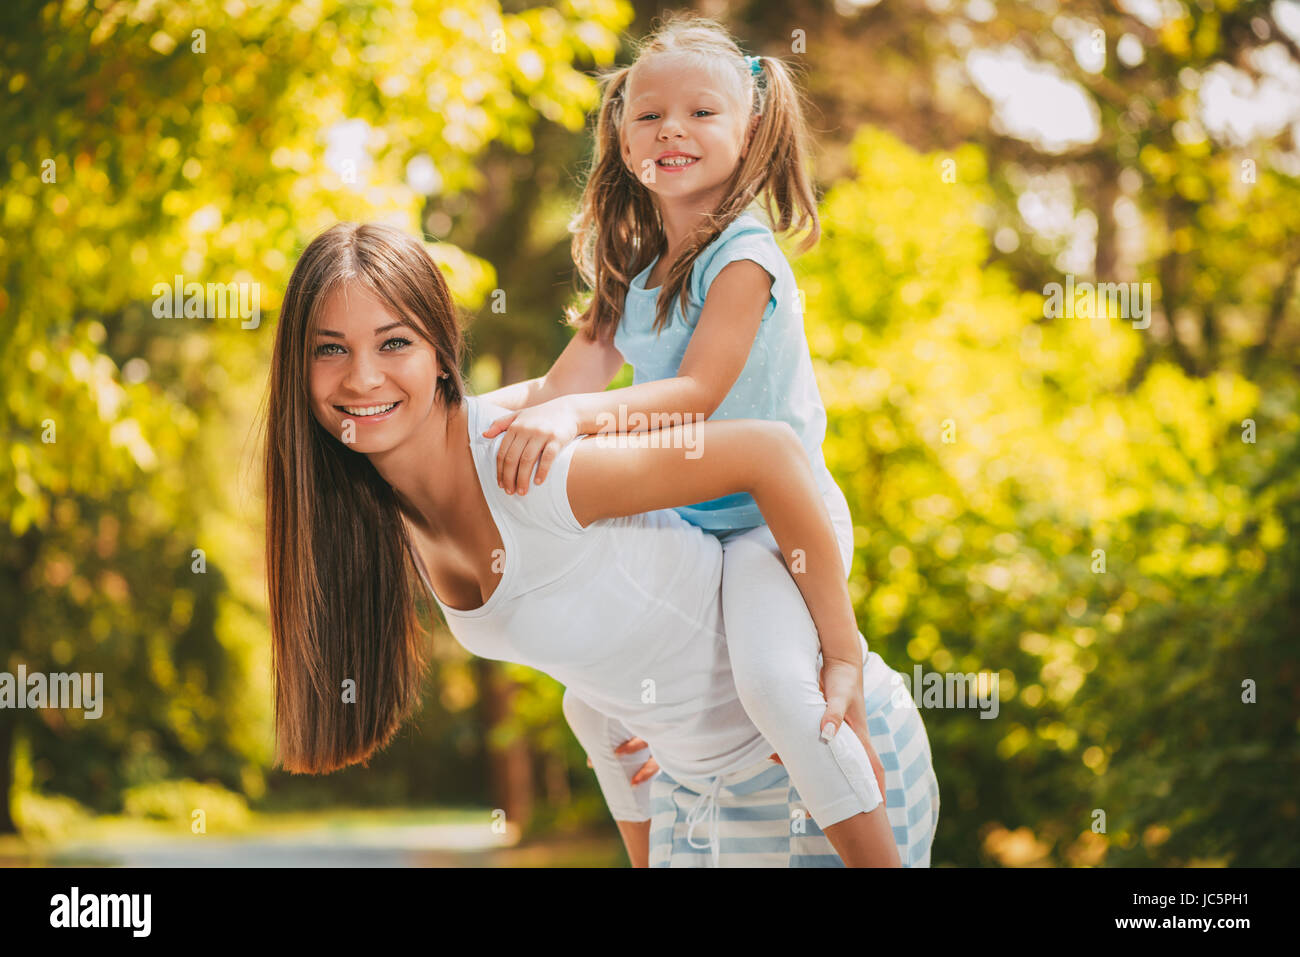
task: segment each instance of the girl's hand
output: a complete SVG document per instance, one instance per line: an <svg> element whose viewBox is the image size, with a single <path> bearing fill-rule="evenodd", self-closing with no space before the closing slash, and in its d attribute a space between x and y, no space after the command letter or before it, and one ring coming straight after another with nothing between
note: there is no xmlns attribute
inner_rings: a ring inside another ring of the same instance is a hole
<svg viewBox="0 0 1300 957"><path fill-rule="evenodd" d="M536 484L542 484L557 454L578 435L579 425L576 412L567 397L560 397L496 419L482 435L491 439L506 429L506 434L500 444L497 459L497 478L499 486L509 494L525 494L536 463L537 467Z"/></svg>
<svg viewBox="0 0 1300 957"><path fill-rule="evenodd" d="M883 766L870 742L862 678L862 664L823 656L823 665L818 682L827 701L827 708L820 721L823 728L829 723L833 724L836 733L842 733L841 722L846 723L862 742L877 780L883 803L885 795L885 779Z"/></svg>

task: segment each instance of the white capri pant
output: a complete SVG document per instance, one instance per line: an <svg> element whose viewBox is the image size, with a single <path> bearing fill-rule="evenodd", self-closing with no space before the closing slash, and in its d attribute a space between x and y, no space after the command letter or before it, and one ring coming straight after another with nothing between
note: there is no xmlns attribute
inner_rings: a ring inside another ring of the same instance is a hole
<svg viewBox="0 0 1300 957"><path fill-rule="evenodd" d="M820 739L820 719L827 704L818 684L822 657L816 625L767 525L720 535L724 556L721 591L725 635L738 697L755 726L773 746L818 824L824 828L876 807L881 797L866 753L857 735L843 724L829 746ZM852 518L844 494L824 467L818 474L818 483L834 528L846 577L851 569L854 550ZM864 695L885 678L878 655L873 670L865 640L858 634L864 660Z"/></svg>
<svg viewBox="0 0 1300 957"><path fill-rule="evenodd" d="M829 744L821 741L819 721L827 705L818 684L822 654L814 621L767 525L718 535L723 547L722 603L726 639L738 696L752 722L780 757L784 766L770 760L705 781L674 780L664 771L632 790L626 781L604 780L619 771L595 762L607 800L616 795L615 819L645 820L638 809L649 797L651 866L843 866L821 829L878 806L881 795L864 748L853 730L843 726ZM887 812L903 866L928 866L939 810L939 794L924 724L898 673L888 668L859 635L864 651L864 683L869 735L885 769ZM563 712L583 746L612 748L632 735L621 725L566 693ZM836 534L846 575L853 561L853 528L847 501L827 470L822 470L818 482ZM646 752L618 756L627 778L645 761Z"/></svg>

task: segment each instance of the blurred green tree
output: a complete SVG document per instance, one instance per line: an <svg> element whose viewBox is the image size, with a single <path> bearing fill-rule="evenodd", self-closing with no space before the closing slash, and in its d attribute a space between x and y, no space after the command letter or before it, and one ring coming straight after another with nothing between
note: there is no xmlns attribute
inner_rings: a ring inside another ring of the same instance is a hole
<svg viewBox="0 0 1300 957"><path fill-rule="evenodd" d="M955 863L1294 864L1297 809L1291 782L1300 774L1300 695L1293 652L1300 471L1300 386L1279 362L1257 383L1232 370L1191 376L1175 362L1156 359L1134 389L1131 368L1144 360L1143 332L1121 317L1047 319L1042 294L1019 292L1002 266L992 265L979 209L991 201L982 151L971 145L956 151L956 181L943 180L945 153L919 154L885 132L866 127L852 143L855 176L831 189L825 199L825 240L795 264L808 302L806 323L829 416L828 462L844 484L856 522L867 577L857 596L867 638L900 671L999 674L1000 711L926 710L944 802L936 859Z"/></svg>
<svg viewBox="0 0 1300 957"><path fill-rule="evenodd" d="M75 712L6 710L0 723L0 795L8 795L15 734L30 738L35 786L69 793L101 809L115 807L124 788L166 777L210 777L257 798L270 745L267 641L258 506L249 430L265 380L275 308L296 252L319 230L340 219L386 220L411 229L431 195L454 196L483 186L478 160L493 144L526 154L542 121L579 131L596 92L582 65L610 60L628 9L617 0L580 0L507 12L495 2L269 2L119 3L106 6L72 1L8 3L0 13L0 131L1 220L0 427L0 668L104 672L106 708L92 725ZM261 316L158 318L152 301L174 278L237 285L256 294ZM430 246L463 306L477 308L496 284L491 265L446 242ZM0 801L0 831L12 827L7 801Z"/></svg>

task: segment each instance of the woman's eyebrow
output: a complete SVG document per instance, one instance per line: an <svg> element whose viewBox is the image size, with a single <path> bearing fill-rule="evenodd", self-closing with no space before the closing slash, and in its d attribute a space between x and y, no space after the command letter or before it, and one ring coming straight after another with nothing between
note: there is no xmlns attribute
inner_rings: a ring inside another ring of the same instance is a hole
<svg viewBox="0 0 1300 957"><path fill-rule="evenodd" d="M374 330L373 335L377 335L397 327L406 326L407 323L398 321L381 327ZM316 335L322 335L331 336L339 338L345 338L343 334L337 331L324 329L318 329Z"/></svg>

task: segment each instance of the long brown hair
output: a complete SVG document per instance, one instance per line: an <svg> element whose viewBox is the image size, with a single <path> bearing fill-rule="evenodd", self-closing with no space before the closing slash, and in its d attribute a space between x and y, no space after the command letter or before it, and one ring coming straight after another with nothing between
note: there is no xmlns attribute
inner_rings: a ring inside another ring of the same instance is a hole
<svg viewBox="0 0 1300 957"><path fill-rule="evenodd" d="M276 763L293 772L326 773L367 759L388 741L418 703L426 652L415 615L413 568L407 532L393 491L365 455L348 447L319 423L311 410L308 369L311 344L323 305L346 283L361 284L434 348L445 377L438 379L439 395L450 417L465 393L460 371L463 343L453 301L443 277L420 242L395 228L374 224L339 223L315 238L298 259L284 295L275 341L269 389L265 454L267 578L275 694Z"/></svg>
<svg viewBox="0 0 1300 957"><path fill-rule="evenodd" d="M747 151L734 172L721 203L670 266L658 299L654 328L660 332L668 322L674 299L687 308L688 279L697 256L754 201L761 201L776 232L810 230L798 251L810 249L821 235L815 197L807 168L808 132L800 93L787 64L777 57L762 56L760 74L753 77L740 49L722 26L712 19L687 14L671 16L640 45L632 65L601 75L602 97L596 123L594 160L581 197L579 209L571 224L573 262L593 293L585 308L567 310L568 323L581 329L591 341L610 334L620 318L631 279L666 249L666 237L650 190L623 164L620 135L624 120L624 97L631 71L651 57L667 53L689 53L705 63L736 70L742 87L749 94L752 115L760 116Z"/></svg>

